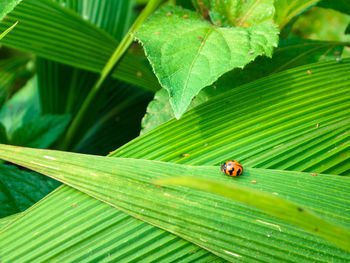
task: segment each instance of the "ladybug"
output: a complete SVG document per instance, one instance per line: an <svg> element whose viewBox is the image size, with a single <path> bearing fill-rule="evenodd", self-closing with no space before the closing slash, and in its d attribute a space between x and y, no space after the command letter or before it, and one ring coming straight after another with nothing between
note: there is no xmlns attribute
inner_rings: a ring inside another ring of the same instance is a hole
<svg viewBox="0 0 350 263"><path fill-rule="evenodd" d="M243 170L243 169L242 165L238 162L234 160L230 160L228 161L227 161L221 165L221 171L226 174L230 176L236 177L242 174Z"/></svg>

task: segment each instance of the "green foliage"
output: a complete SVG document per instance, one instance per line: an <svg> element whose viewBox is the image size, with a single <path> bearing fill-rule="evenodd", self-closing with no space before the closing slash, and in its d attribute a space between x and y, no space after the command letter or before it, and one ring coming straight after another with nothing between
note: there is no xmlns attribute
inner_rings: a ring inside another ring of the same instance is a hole
<svg viewBox="0 0 350 263"><path fill-rule="evenodd" d="M22 170L12 165L0 164L0 186L1 192L0 199L0 203L3 209L0 210L0 217L6 216L23 211L28 208L34 203L40 200L58 186L60 184L58 182L50 179L40 174L34 172Z"/></svg>
<svg viewBox="0 0 350 263"><path fill-rule="evenodd" d="M15 8L17 4L21 2L21 0L2 0L0 3L0 21L4 19L5 16ZM1 40L1 36L0 38Z"/></svg>
<svg viewBox="0 0 350 263"><path fill-rule="evenodd" d="M226 74L217 81L214 87L208 87L204 89L194 98L189 107L190 109L208 101L208 99L218 94L218 92L223 92L238 86L260 78L280 71L296 67L302 65L319 61L334 61L340 58L343 48L347 43L331 41L318 41L294 38L293 39L283 40L279 43L279 47L276 49L272 58L264 57L257 58L255 62L247 65L244 69L237 69ZM156 93L153 101L148 105L147 112L142 121L142 129L141 134L149 131L170 120L175 117L170 106L168 94L162 89Z"/></svg>
<svg viewBox="0 0 350 263"><path fill-rule="evenodd" d="M333 202L346 208L349 204L349 193L344 193L341 204L337 200L331 199L342 187L350 189L350 181L345 178L321 175L316 179L307 173L301 173L281 171L273 171L261 169L244 170L246 181L253 177L268 184L278 181L278 178L286 178L291 185L302 179L304 183L304 189L299 191L295 196L278 187L269 189L270 194L255 190L240 185L239 181L231 185L232 179L220 173L219 167L211 166L192 166L173 164L165 162L120 158L111 158L70 153L31 149L0 145L0 157L37 171L54 178L104 202L108 203L133 216L174 233L205 248L226 259L232 260L243 255L224 252L237 250L236 245L230 239L234 234L237 223L232 208L235 204L217 196L176 187L158 188L152 183L154 179L165 182L177 183L175 179L160 180L165 177L192 176L211 178L211 182L203 179L192 182L183 178L178 185L191 186L198 184L197 188L202 189L211 184L210 190L221 189L216 191L237 201L254 206L288 222L302 227L331 241L343 249L349 250L350 230L336 224L338 216L345 217L343 223L350 227L349 215L329 203ZM329 183L339 186L311 203L297 197L301 195L325 193ZM333 217L331 224L309 210L315 207L322 207L327 200L327 211L332 213L331 217L317 210L319 214L329 219ZM142 198L146 191L152 199ZM288 196L288 201L284 200L279 196ZM218 202L220 209L212 209ZM276 191L280 192L278 197L272 194ZM176 220L185 217L186 221ZM134 169L134 173L130 174L130 169ZM299 200L299 204L292 201ZM167 208L167 213L162 212Z"/></svg>
<svg viewBox="0 0 350 263"><path fill-rule="evenodd" d="M349 150L350 125L349 112L349 40L346 34L349 22L348 1L250 0L170 0L157 10L162 0L94 0L5 0L0 2L0 33L2 37L0 49L0 142L17 146L0 145L0 157L11 162L0 161L0 212L0 233L1 261L8 262L226 262L350 262L349 245L350 215L348 211L350 187L348 177L350 173ZM235 159L244 165L244 174L236 179L220 173L219 165L228 159ZM50 178L14 166L21 164L65 183L49 194L59 183ZM90 155L17 147L20 146L58 149L94 154ZM162 186L155 184L158 178L181 186ZM144 135L138 137L141 119L148 105L147 113L142 122ZM95 156L113 151L108 157ZM131 43L134 36L139 42Z"/></svg>
<svg viewBox="0 0 350 263"><path fill-rule="evenodd" d="M318 6L326 8L331 8L340 12L342 12L346 14L350 15L350 2L346 0L339 0L335 1L329 0L321 0L323 1L319 2Z"/></svg>
<svg viewBox="0 0 350 263"><path fill-rule="evenodd" d="M226 72L235 68L241 68L260 55L272 56L273 47L277 45L277 29L269 22L258 23L247 28L241 27L224 28L214 26L208 22L203 20L194 12L176 7L165 7L153 15L135 34L136 38L143 44L146 54L161 84L168 92L175 117L180 118L191 102L201 89L211 84L220 76Z"/></svg>
<svg viewBox="0 0 350 263"><path fill-rule="evenodd" d="M303 12L308 8L309 8L319 2L321 0L275 0L275 7L276 11L275 16L275 22L278 24L280 28L282 28L287 25L287 23L291 21L292 18L298 15Z"/></svg>
<svg viewBox="0 0 350 263"><path fill-rule="evenodd" d="M131 158L155 160L192 165L205 177L225 182L236 180L220 174L218 167L212 167L228 159L238 158L248 172L238 178L237 183L276 194L280 197L310 206L312 210L332 222L349 225L344 206L338 207L346 201L348 177L325 176L313 173L349 174L350 169L347 157L349 135L349 110L348 73L350 65L347 59L342 63L330 62L304 66L267 77L226 92L191 110L179 121L174 120L132 141L112 154L117 157L130 157L124 162L133 162ZM206 193L201 193L209 213L225 213L219 218L230 218L229 223L235 226L231 229L225 224L216 226L220 231L202 231L193 244L173 235L174 231L183 229L184 235L197 224L186 224L187 228L174 229L170 227L177 222L181 223L184 217L170 219L169 232L139 221L140 216L149 215L149 210L136 207L136 217L127 216L122 211L110 209L105 202L99 202L92 197L75 191L70 186L63 186L36 206L28 210L1 233L7 257L31 260L38 258L63 261L80 260L98 260L106 257L112 260L151 258L158 262L183 259L187 262L202 257L204 262L214 259L210 254L195 246L203 243L209 236L234 231L234 235L225 240L215 239L217 247L228 241L235 250L227 250L242 256L241 261L262 261L279 262L285 258L286 251L293 251L289 255L290 260L300 262L329 261L341 262L350 260L350 254L318 237L268 215L236 202L214 202ZM127 178L117 177L131 187L123 188L124 183L112 188L107 202L114 200L115 193L121 191L124 202L130 197L124 193L128 190L140 191L133 182L145 171L129 166L121 171ZM59 158L52 160L51 156L38 151L39 159L33 162L50 166L49 167L33 164L47 171L54 167L60 167ZM120 171L115 162L101 157L89 157L104 160L97 173L104 177L112 173L104 171L110 163L113 175ZM291 170L295 172L281 175L278 171L272 174L250 174L250 167ZM167 205L155 210L166 217L178 211L170 193ZM153 205L154 191L164 190L153 185L150 191L142 191L142 197L135 199ZM180 195L181 203L184 199L197 196L193 191L187 189L185 194ZM165 169L153 170L150 166L151 173L156 172L159 177L174 171ZM68 159L69 173L79 172L79 165L72 165ZM17 230L29 225L31 230L24 235ZM224 252L223 256L237 261L235 256ZM205 169L214 169L214 173L201 172L202 165ZM137 185L147 182L147 176L138 180ZM231 103L236 96L242 98L238 104ZM34 242L29 242L35 233L40 233ZM294 171L310 172L302 177ZM94 254L85 254L87 248L93 249ZM20 157L16 162L26 159L30 162L30 157ZM217 216L206 218L212 224ZM99 179L90 174L89 182ZM197 202L192 202L187 209L193 209ZM12 154L19 155L22 150L16 149ZM3 155L9 158L10 154L4 150ZM51 217L39 217L49 212ZM312 75L307 74L307 70L313 71ZM65 225L64 236L60 235ZM83 213L84 224L80 224ZM54 152L61 156L66 153ZM82 231L86 238L81 239ZM55 229L49 232L44 229Z"/></svg>
<svg viewBox="0 0 350 263"><path fill-rule="evenodd" d="M0 32L6 29L16 21L20 21L12 33L1 41L7 45L24 51L31 52L39 56L76 67L99 73L119 42L114 39L108 34L89 23L75 13L50 0L24 0L19 4L15 10L8 15L8 19L4 20L0 25ZM119 66L119 70L116 71L113 76L124 81L152 90L156 89L157 85L154 77L148 69L136 58L132 54L127 54ZM143 78L137 78L137 72L141 72ZM27 16L28 12L33 15ZM55 27L51 26L54 23Z"/></svg>

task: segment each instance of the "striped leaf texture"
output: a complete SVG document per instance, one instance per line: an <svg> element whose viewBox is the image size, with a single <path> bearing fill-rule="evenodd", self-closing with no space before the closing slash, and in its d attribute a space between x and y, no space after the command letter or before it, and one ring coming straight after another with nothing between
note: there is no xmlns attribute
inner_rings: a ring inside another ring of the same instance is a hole
<svg viewBox="0 0 350 263"><path fill-rule="evenodd" d="M350 61L345 59L342 63L331 62L314 64L289 70L228 91L191 110L179 121L173 120L138 138L114 152L111 156L139 158L194 165L217 165L228 159L237 159L246 167L292 170L313 173L323 173L348 175L350 170L348 159L349 153L349 106L350 97L348 73L350 69ZM186 262L220 260L204 250L174 235L129 216L122 218L116 215L125 215L113 208L67 186L63 186L25 212L15 221L2 230L1 237L17 233L17 239L8 240L7 245L12 257L17 259L75 261L102 259L109 260L130 260L166 262L174 260ZM220 214L235 211L236 226L232 230L236 238L230 240L235 249L222 252L220 256L234 261L251 262L261 261L276 262L283 260L289 262L347 262L350 258L349 253L337 248L324 240L237 202L225 210L224 203L218 203ZM318 183L302 179L286 180L282 177L277 180L257 179L246 176L245 183L251 184L250 179L257 180L256 188L263 191L265 187L286 198L292 196L313 205L312 209L323 212L325 218L347 225L348 216L338 217L335 211L345 212L346 184L348 177L325 176L338 181L338 183L321 183L327 190L319 188ZM204 236L195 243L202 245L207 241ZM310 175L309 180L317 180L324 177ZM210 231L203 231L201 235L211 235ZM206 215L197 215L198 220L204 219ZM131 168L131 173L139 172ZM127 222L127 228L121 228ZM144 192L145 199L149 196ZM34 233L37 238L33 241ZM214 223L215 217L210 222Z"/></svg>
<svg viewBox="0 0 350 263"><path fill-rule="evenodd" d="M3 44L14 48L33 53L41 57L72 66L99 73L110 57L118 44L118 41L108 34L88 22L71 10L49 0L23 0L8 16L0 25L0 33L18 21L18 24L13 31L2 40ZM117 68L113 76L119 79L144 88L153 90L158 87L158 83L152 72L142 63L138 57L131 54L126 54Z"/></svg>

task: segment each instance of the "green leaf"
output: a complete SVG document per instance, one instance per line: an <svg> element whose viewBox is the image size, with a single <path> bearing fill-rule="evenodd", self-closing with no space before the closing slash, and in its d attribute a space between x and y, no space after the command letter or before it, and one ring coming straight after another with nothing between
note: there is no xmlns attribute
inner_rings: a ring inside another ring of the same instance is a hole
<svg viewBox="0 0 350 263"><path fill-rule="evenodd" d="M7 133L5 128L0 122L0 143L4 144L8 144L8 142Z"/></svg>
<svg viewBox="0 0 350 263"><path fill-rule="evenodd" d="M223 182L219 182L214 178L210 180L199 177L170 177L157 179L153 182L156 184L176 186L182 186L200 190L226 197L232 200L241 202L253 207L263 210L274 216L292 224L299 226L311 233L315 233L331 241L344 249L349 251L350 235L350 231L328 222L315 214L310 210L306 210L297 204L287 200L279 198L272 194L269 194L246 187L236 183ZM255 177L266 181L266 177L274 173L278 173L280 177L288 177L287 172L258 169L245 171L245 176L253 175ZM299 177L301 173L294 173L294 176Z"/></svg>
<svg viewBox="0 0 350 263"><path fill-rule="evenodd" d="M209 15L213 23L218 25L227 26L231 26L246 27L256 25L263 22L272 22L275 10L273 5L274 1L272 0L259 0L251 1L231 0L225 1L209 0L208 6L206 7L209 11Z"/></svg>
<svg viewBox="0 0 350 263"><path fill-rule="evenodd" d="M232 178L221 173L220 167L210 166L194 166L180 165L156 161L121 158L111 158L45 150L41 150L0 145L0 158L10 161L34 170L56 179L104 202L108 203L137 218L172 232L213 252L228 260L245 256L235 252L237 249L233 243L237 216L234 210L229 208L236 204L218 196L176 187L158 188L151 181L155 179L178 176L189 176L209 178L220 181L216 186L232 182ZM313 233L326 238L338 246L349 251L350 231L346 227L350 227L350 214L339 210L338 206L346 207L350 205L350 194L343 189L350 189L350 179L341 177L319 175L316 179L308 173L277 171L251 170L245 167L246 180L253 178L266 184L276 183L274 187L269 191L270 195L259 191L253 191L246 195L250 191L248 187L236 192L235 199L265 210L285 220L288 216L295 215L287 221L299 225ZM304 187L293 194L276 186L286 181L292 186L302 179ZM311 201L299 197L309 193L320 196L318 200ZM341 200L333 197L341 191L343 196ZM289 200L298 204L281 200L282 195ZM227 194L230 187L220 189ZM279 197L271 195L275 191L279 191ZM236 185L232 190L239 189L239 180ZM333 184L334 189L330 190L327 185ZM316 215L309 211L314 210ZM275 207L270 207L273 202ZM327 206L323 205L328 202Z"/></svg>
<svg viewBox="0 0 350 263"><path fill-rule="evenodd" d="M211 84L221 75L234 68L242 68L258 56L263 55L272 56L273 46L277 46L278 32L274 25L265 22L248 28L237 27L233 28L223 28L214 26L207 21L203 20L194 12L176 7L168 6L163 8L150 17L135 35L138 40L143 44L146 54L162 86L169 92L171 104L176 118L180 118L191 102L201 89Z"/></svg>
<svg viewBox="0 0 350 263"><path fill-rule="evenodd" d="M35 148L47 148L61 136L70 122L70 115L44 115L24 124L16 130L10 138L9 143L13 145L24 146Z"/></svg>
<svg viewBox="0 0 350 263"><path fill-rule="evenodd" d="M19 21L18 25L7 37L2 40L2 44L21 50L31 52L41 57L90 71L100 73L102 69L118 45L118 41L103 31L88 22L71 10L65 8L51 0L24 0L8 15L8 19L3 21L0 25L0 32L6 29L16 21ZM113 76L119 79L144 88L147 90L157 90L159 86L152 72L140 61L138 57L131 54L126 54L114 73ZM142 77L137 76L139 71Z"/></svg>
<svg viewBox="0 0 350 263"><path fill-rule="evenodd" d="M24 123L32 121L40 116L40 103L38 93L37 91L36 78L32 78L26 85L26 86L19 91L8 101L3 106L0 111L0 121L6 129L9 138L12 136L13 132L23 125Z"/></svg>
<svg viewBox="0 0 350 263"><path fill-rule="evenodd" d="M0 34L0 40L4 37L16 26L18 22L17 22L14 24L3 32L3 33Z"/></svg>
<svg viewBox="0 0 350 263"><path fill-rule="evenodd" d="M279 46L275 51L272 58L263 57L259 57L253 62L249 64L243 69L237 69L226 74L219 79L213 87L208 87L204 89L194 98L189 107L190 109L199 105L205 102L210 98L240 85L247 83L265 76L291 68L319 61L326 61L335 60L341 57L342 51L347 42L326 41L322 41L302 39L289 39L280 41ZM142 128L141 135L174 118L169 101L169 96L163 89L155 93L154 99L149 105L145 116L142 121ZM310 70L309 74L313 74Z"/></svg>
<svg viewBox="0 0 350 263"><path fill-rule="evenodd" d="M21 0L2 0L0 3L0 21L4 19L5 16L15 8L17 4L21 2ZM1 36L0 38L1 40Z"/></svg>
<svg viewBox="0 0 350 263"><path fill-rule="evenodd" d="M113 156L158 160L193 165L217 165L228 159L237 158L246 167L259 167L303 171L312 173L319 172L348 175L350 171L349 162L349 107L349 80L350 60L344 59L342 63L331 62L309 65L279 73L232 90L213 98L205 104L191 110L179 121L171 121L118 149ZM60 262L113 260L117 261L130 260L141 261L170 262L182 260L186 262L220 260L199 247L172 234L131 217L67 186L63 186L27 211L18 219L2 231L0 240L6 240L6 253L16 260L55 260ZM236 214L235 234L231 244L235 246L234 252L245 256L238 259L244 262L280 262L285 260L287 253L289 262L346 262L350 260L350 254L315 236L239 204L235 204L228 209ZM322 195L309 193L303 196L304 180L292 181L279 177L276 182L260 180L253 186L267 188L271 192L280 195L285 191L312 204ZM344 188L330 196L330 201L338 206ZM252 185L251 180L256 178L242 177L238 180L243 184ZM328 201L322 206L314 208L324 213L328 211ZM314 189L313 181L309 181L307 189ZM343 207L337 207L338 212L348 211ZM333 183L324 187L331 189L337 184ZM309 174L310 178L320 179L322 177ZM237 103L232 103L232 98L240 98ZM306 70L310 70L314 73L310 76ZM227 211L218 203L218 208ZM149 195L145 192L142 199ZM24 234L20 229L27 230ZM281 227L281 233L276 225Z"/></svg>
<svg viewBox="0 0 350 263"><path fill-rule="evenodd" d="M17 56L0 60L0 104L2 108L3 103L25 84L28 79L30 79L33 73L32 68L28 64L30 61L30 57L25 55L26 54L21 54L21 56Z"/></svg>
<svg viewBox="0 0 350 263"><path fill-rule="evenodd" d="M339 0L335 1L329 0L323 0L318 3L318 6L325 8L331 8L337 11L350 15L350 2L347 0Z"/></svg>
<svg viewBox="0 0 350 263"><path fill-rule="evenodd" d="M34 172L21 170L17 167L10 165L0 164L0 197L1 195L0 204L0 217L11 215L11 214L23 211L44 197L60 184L56 181Z"/></svg>
<svg viewBox="0 0 350 263"><path fill-rule="evenodd" d="M276 0L275 3L275 7L276 11L275 16L275 21L279 26L281 30L292 18L306 10L308 8L314 5L320 1L321 0Z"/></svg>

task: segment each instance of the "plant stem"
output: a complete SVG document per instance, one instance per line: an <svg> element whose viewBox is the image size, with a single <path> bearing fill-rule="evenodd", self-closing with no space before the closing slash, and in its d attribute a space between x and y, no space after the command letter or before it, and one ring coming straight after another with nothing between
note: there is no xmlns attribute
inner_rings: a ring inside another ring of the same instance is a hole
<svg viewBox="0 0 350 263"><path fill-rule="evenodd" d="M163 0L150 0L146 6L142 11L133 24L126 35L116 49L103 69L98 79L90 91L88 95L71 124L62 143L59 148L62 150L68 149L71 145L81 124L85 119L89 109L92 105L106 78L109 77L128 48L133 40L132 33L139 28L146 18L153 13Z"/></svg>

